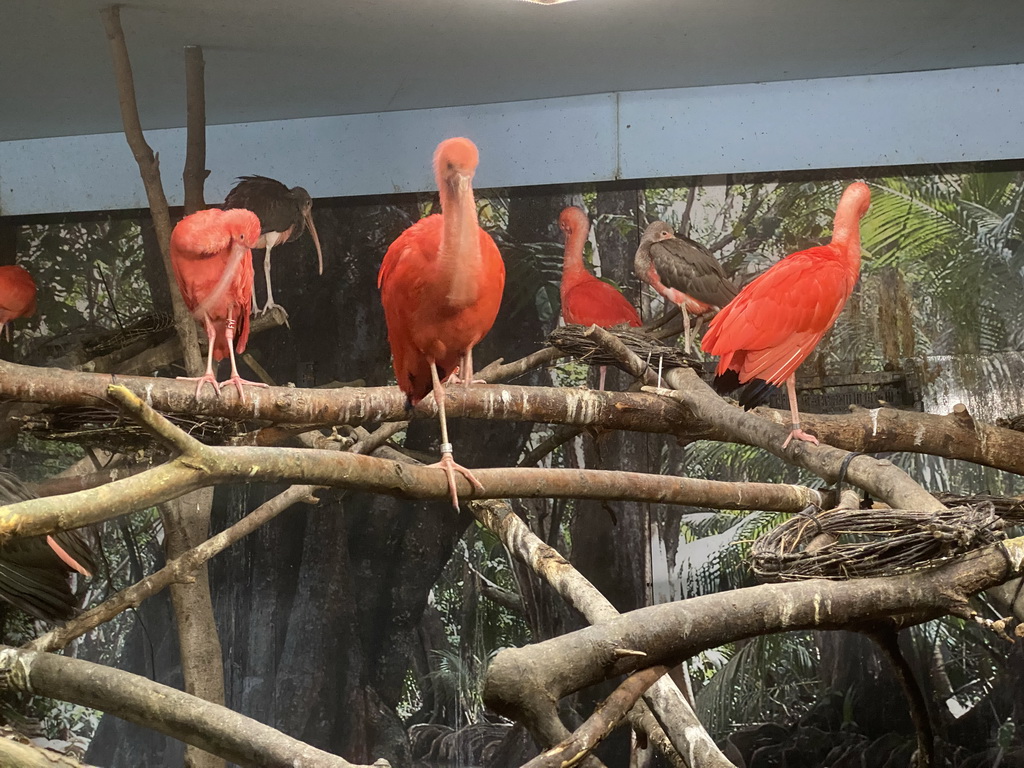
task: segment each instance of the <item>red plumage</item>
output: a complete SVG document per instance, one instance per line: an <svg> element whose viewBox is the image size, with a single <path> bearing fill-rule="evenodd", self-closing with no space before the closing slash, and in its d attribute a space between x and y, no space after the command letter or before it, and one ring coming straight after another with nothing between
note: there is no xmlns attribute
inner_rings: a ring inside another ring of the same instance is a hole
<svg viewBox="0 0 1024 768"><path fill-rule="evenodd" d="M490 331L499 310L505 278L504 264L493 238L479 226L471 189L456 190L458 176L471 176L477 165L476 147L466 139L451 139L440 145L435 156L435 173L441 196L442 214L431 215L408 228L392 243L385 255L378 278L397 382L414 406L432 389L430 363L436 363L442 381L452 372L463 357Z"/></svg>
<svg viewBox="0 0 1024 768"><path fill-rule="evenodd" d="M240 397L244 400L243 383L266 386L245 381L238 375L234 354L245 350L249 333L253 282L253 271L251 249L260 236L260 221L253 212L243 209L220 210L208 209L183 218L173 229L170 245L171 261L181 294L187 307L206 331L209 343L206 373L197 379L197 399L204 382L209 382L219 394L220 389L213 372L213 360L230 359L232 371L230 379L237 387Z"/></svg>
<svg viewBox="0 0 1024 768"><path fill-rule="evenodd" d="M559 224L566 236L562 278L560 288L562 317L566 323L609 328L623 323L638 328L642 323L637 311L621 293L612 286L589 273L583 263L583 249L589 233L589 221L585 212L578 207L567 207L560 213Z"/></svg>
<svg viewBox="0 0 1024 768"><path fill-rule="evenodd" d="M10 265L0 267L0 332L4 329L5 325L12 320L32 316L36 311L36 301L37 287L30 273L21 266Z"/></svg>
<svg viewBox="0 0 1024 768"><path fill-rule="evenodd" d="M749 382L756 382L741 395L740 402L748 409L765 401L771 391L768 385L778 386L788 381L794 426L799 424L793 383L796 369L811 353L839 316L858 279L860 267L860 245L859 222L870 205L870 189L862 182L856 182L846 189L836 209L832 240L829 244L794 253L778 262L744 288L711 322L701 346L708 353L721 356L717 367L716 390L729 391Z"/></svg>
<svg viewBox="0 0 1024 768"><path fill-rule="evenodd" d="M471 184L479 160L476 146L466 138L452 138L441 143L434 154L434 171L440 194L442 214L428 217L405 230L391 245L385 255L378 277L397 383L413 405L432 391L437 402L441 433L441 461L436 465L445 471L454 508L459 508L454 472L460 472L477 490L483 488L469 470L455 463L446 425L444 381L460 364L467 388L473 381L472 349L493 326L499 308L505 280L505 268L495 242L480 226Z"/></svg>

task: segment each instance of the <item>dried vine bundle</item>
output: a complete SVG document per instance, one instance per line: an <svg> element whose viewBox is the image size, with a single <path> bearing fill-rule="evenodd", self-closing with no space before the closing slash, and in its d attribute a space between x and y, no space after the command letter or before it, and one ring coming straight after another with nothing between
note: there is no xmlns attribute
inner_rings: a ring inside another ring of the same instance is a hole
<svg viewBox="0 0 1024 768"><path fill-rule="evenodd" d="M795 515L756 541L751 552L752 567L759 580L772 582L819 578L838 580L886 576L930 568L948 560L1004 539L1004 521L996 513L991 502L971 506L962 506L935 512L887 509L836 509Z"/></svg>
<svg viewBox="0 0 1024 768"><path fill-rule="evenodd" d="M607 330L654 370L658 370L660 364L662 370L684 367L689 367L699 372L703 369L700 362L688 356L680 349L664 345L659 341L636 328L621 326ZM613 365L627 371L623 362L611 354L592 338L586 336L587 326L569 324L555 329L548 335L548 343L568 355L591 366Z"/></svg>
<svg viewBox="0 0 1024 768"><path fill-rule="evenodd" d="M20 418L23 424L22 431L42 440L53 440L77 443L118 453L131 453L147 450L155 445L153 436L135 421L126 418L113 406L99 404L94 407L54 407ZM245 423L217 417L192 417L181 414L163 414L167 419L200 442L210 445L224 445L248 430Z"/></svg>
<svg viewBox="0 0 1024 768"><path fill-rule="evenodd" d="M1024 497L1009 497L988 495L984 494L978 495L963 495L943 492L934 494L942 503L949 507L968 505L975 505L985 503L991 504L996 514L1004 520L1008 525L1024 525Z"/></svg>

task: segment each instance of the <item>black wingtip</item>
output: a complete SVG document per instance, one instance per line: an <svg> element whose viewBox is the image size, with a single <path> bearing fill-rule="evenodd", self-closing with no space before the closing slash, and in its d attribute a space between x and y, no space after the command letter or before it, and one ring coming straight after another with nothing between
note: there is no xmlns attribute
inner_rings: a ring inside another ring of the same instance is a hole
<svg viewBox="0 0 1024 768"><path fill-rule="evenodd" d="M770 397L781 388L760 379L754 379L747 383L739 397L739 401L745 410L750 410L767 402Z"/></svg>
<svg viewBox="0 0 1024 768"><path fill-rule="evenodd" d="M723 373L718 375L714 378L713 385L714 390L720 394L727 394L739 388L740 384L738 372L732 369L728 369Z"/></svg>

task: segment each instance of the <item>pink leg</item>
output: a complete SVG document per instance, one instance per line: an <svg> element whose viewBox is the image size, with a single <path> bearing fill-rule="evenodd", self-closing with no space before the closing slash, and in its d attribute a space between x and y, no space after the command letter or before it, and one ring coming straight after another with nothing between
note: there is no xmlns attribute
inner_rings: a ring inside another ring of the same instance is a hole
<svg viewBox="0 0 1024 768"><path fill-rule="evenodd" d="M243 385L248 385L267 389L268 385L262 382L257 382L246 380L241 378L237 370L234 347L235 322L230 311L225 328L225 335L229 352L230 363L231 367L231 375L226 383L232 383L236 386L240 400L244 402L245 397Z"/></svg>
<svg viewBox="0 0 1024 768"><path fill-rule="evenodd" d="M430 365L433 384L433 393L437 404L441 431L441 461L428 466L441 468L446 474L454 508L459 511L459 505L454 473L458 472L464 476L477 491L484 491L483 487L467 468L461 466L454 461L452 447L448 437L445 404L445 393L435 365L432 361Z"/></svg>
<svg viewBox="0 0 1024 768"><path fill-rule="evenodd" d="M800 424L795 385L795 374L793 374L787 379L786 384L791 412L792 424L792 429L781 447L785 449L793 439L809 442L817 445L820 443L816 437L805 432L800 428Z"/></svg>
<svg viewBox="0 0 1024 768"><path fill-rule="evenodd" d="M679 304L684 324L684 347L686 354L690 354L692 350L691 337L691 329L689 315L684 305Z"/></svg>
<svg viewBox="0 0 1024 768"><path fill-rule="evenodd" d="M196 393L195 395L197 402L200 398L200 394L204 383L210 383L213 387L218 395L220 394L220 385L217 381L213 369L213 351L216 332L215 328L209 317L204 315L204 325L208 338L207 368L203 376L197 377L176 377L180 380L191 381L197 381Z"/></svg>
<svg viewBox="0 0 1024 768"><path fill-rule="evenodd" d="M599 391L603 391L605 386L606 377L607 371L607 366L601 365L599 371Z"/></svg>
<svg viewBox="0 0 1024 768"><path fill-rule="evenodd" d="M473 372L472 349L470 349L463 355L461 367L457 367L450 375L447 380L451 384L456 385L461 384L468 389L471 384L487 384L486 380L473 378ZM460 374L463 374L467 375L464 380Z"/></svg>

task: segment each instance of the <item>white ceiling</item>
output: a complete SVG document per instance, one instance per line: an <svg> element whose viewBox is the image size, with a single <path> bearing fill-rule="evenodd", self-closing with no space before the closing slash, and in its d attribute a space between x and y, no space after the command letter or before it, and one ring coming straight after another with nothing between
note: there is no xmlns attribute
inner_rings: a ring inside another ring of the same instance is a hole
<svg viewBox="0 0 1024 768"><path fill-rule="evenodd" d="M608 92L914 71L1024 62L1024 1L1015 0L585 0L550 6L511 0L133 0L122 12L145 128L180 127L184 116L183 45L200 43L205 49L208 121L216 124L478 104ZM120 121L107 46L99 13L101 0L0 0L0 140L119 131Z"/></svg>

